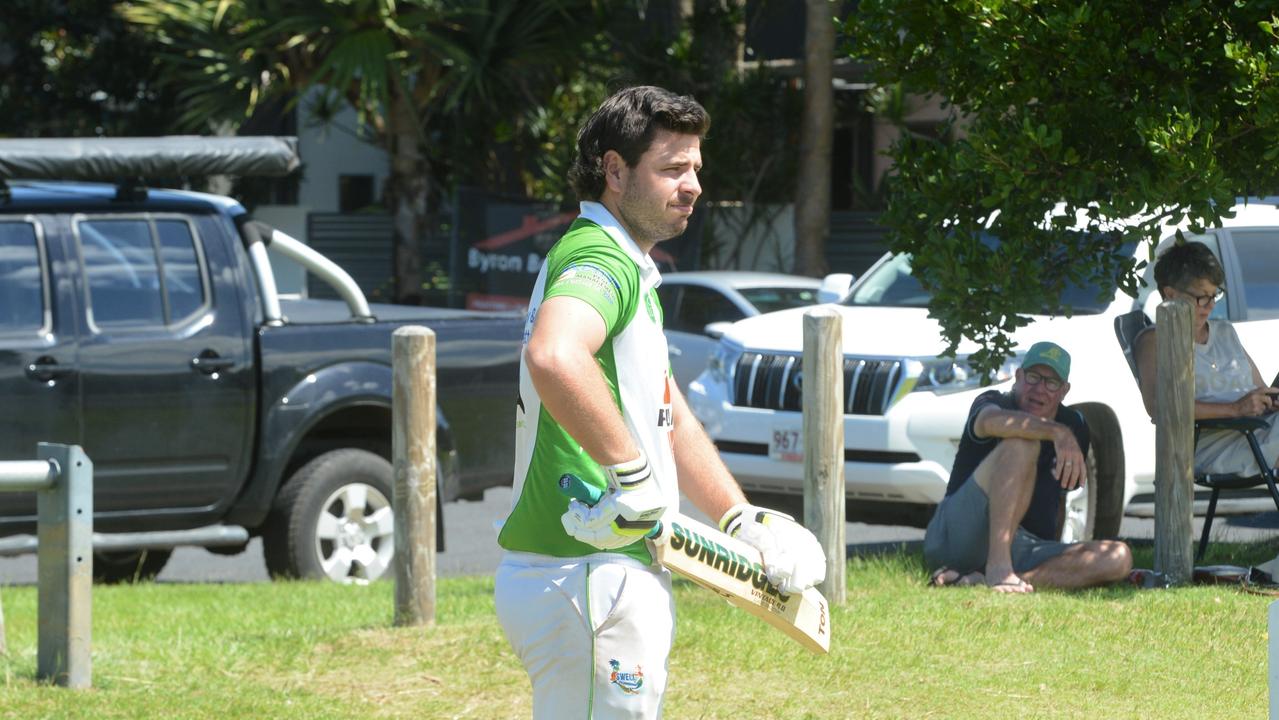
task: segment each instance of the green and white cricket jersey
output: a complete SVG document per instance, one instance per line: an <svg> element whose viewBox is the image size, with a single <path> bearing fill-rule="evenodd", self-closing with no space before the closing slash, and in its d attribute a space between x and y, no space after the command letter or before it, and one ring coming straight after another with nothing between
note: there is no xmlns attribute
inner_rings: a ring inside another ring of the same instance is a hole
<svg viewBox="0 0 1279 720"><path fill-rule="evenodd" d="M653 479L666 497L668 507L678 508L678 494L671 436L673 421L668 351L662 328L662 312L655 290L660 281L660 271L601 203L581 202L581 215L552 249L542 267L533 290L524 333L525 348L541 303L548 298L563 295L579 298L598 310L607 327L607 337L595 358L632 437L649 459ZM522 358L517 416L516 460L512 509L499 534L499 545L508 550L564 557L588 556L600 551L566 534L560 520L569 502L557 487L560 475L571 472L597 487L606 488L606 473L544 409ZM618 551L648 564L652 560L645 543L640 541Z"/></svg>

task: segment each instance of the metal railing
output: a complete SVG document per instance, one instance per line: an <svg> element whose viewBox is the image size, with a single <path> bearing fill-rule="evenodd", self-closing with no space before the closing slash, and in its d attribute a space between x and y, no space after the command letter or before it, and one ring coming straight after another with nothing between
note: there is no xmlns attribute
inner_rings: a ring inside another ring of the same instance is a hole
<svg viewBox="0 0 1279 720"><path fill-rule="evenodd" d="M91 626L93 482L92 463L79 446L47 443L39 443L37 451L38 460L0 462L0 492L37 491L38 628L37 677L71 689L91 687Z"/></svg>

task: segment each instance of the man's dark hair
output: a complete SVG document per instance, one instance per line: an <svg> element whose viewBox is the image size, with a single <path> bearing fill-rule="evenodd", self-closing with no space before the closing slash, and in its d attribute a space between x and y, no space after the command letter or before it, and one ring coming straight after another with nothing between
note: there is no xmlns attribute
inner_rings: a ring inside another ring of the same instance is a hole
<svg viewBox="0 0 1279 720"><path fill-rule="evenodd" d="M684 134L704 136L710 127L710 117L703 107L691 97L677 95L660 87L650 86L636 86L621 90L606 99L584 124L577 136L577 154L569 173L569 180L580 200L598 200L605 189L603 158L608 150L616 151L629 167L634 167L650 146L658 129Z"/></svg>
<svg viewBox="0 0 1279 720"><path fill-rule="evenodd" d="M1224 271L1212 250L1204 244L1192 241L1173 245L1160 254L1155 264L1154 274L1158 289L1169 286L1183 290L1196 280L1203 279L1218 287L1223 287L1225 278Z"/></svg>

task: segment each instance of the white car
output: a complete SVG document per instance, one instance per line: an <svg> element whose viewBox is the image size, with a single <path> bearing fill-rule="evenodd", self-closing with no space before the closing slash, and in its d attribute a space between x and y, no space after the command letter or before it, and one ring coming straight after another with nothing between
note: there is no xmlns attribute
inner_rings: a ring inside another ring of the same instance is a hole
<svg viewBox="0 0 1279 720"><path fill-rule="evenodd" d="M985 390L964 359L976 346L961 345L954 360L937 357L945 348L939 325L927 315L928 294L911 275L910 256L888 254L867 271L837 308L842 317L845 396L844 436L847 513L850 520L923 526L944 494L969 406ZM1124 511L1151 513L1155 456L1154 429L1113 329L1114 317L1141 307L1152 317L1160 297L1153 290L1153 267L1146 268L1147 282L1136 300L1115 289L1112 298L1098 303L1096 289L1074 292L1074 317L1040 315L1012 335L1020 352L1039 340L1053 340L1072 353L1071 391L1065 401L1085 415L1091 429L1090 482L1068 498L1061 536L1068 540L1116 535ZM803 308L758 316L735 323L725 332L708 369L689 385L688 398L733 474L750 494L794 509L803 492L800 390ZM1274 338L1279 336L1279 208L1256 202L1236 207L1236 216L1221 228L1186 237L1208 244L1223 262L1228 293L1213 313L1230 319L1265 377L1273 377L1279 365ZM991 387L1007 391L1020 356L1008 359ZM1147 246L1135 250L1139 259L1149 258ZM1159 247L1174 240L1169 227Z"/></svg>
<svg viewBox="0 0 1279 720"><path fill-rule="evenodd" d="M665 332L672 369L679 387L686 389L689 382L701 373L715 348L720 334L734 321L778 310L835 301L844 298L853 279L853 275L834 273L822 279L787 274L740 271L691 271L664 273L658 291L663 308Z"/></svg>

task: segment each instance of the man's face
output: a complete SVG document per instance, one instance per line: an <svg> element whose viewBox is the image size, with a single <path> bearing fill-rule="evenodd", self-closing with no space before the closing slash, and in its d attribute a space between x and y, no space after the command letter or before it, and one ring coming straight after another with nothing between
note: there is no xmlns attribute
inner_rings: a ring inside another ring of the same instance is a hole
<svg viewBox="0 0 1279 720"><path fill-rule="evenodd" d="M1069 390L1069 383L1064 382L1054 370L1045 365L1036 365L1029 368L1021 368L1016 371L1016 381L1012 390L1020 410L1049 420L1054 418L1063 398Z"/></svg>
<svg viewBox="0 0 1279 720"><path fill-rule="evenodd" d="M660 130L655 135L652 143L633 168L627 166L618 154L610 151L606 158L606 178L608 189L616 193L618 219L640 247L646 251L656 244L680 235L686 228L695 203L702 191L696 174L702 167L699 136Z"/></svg>

